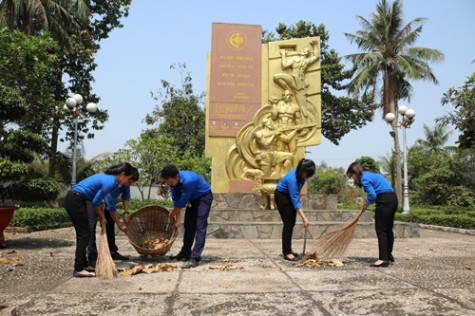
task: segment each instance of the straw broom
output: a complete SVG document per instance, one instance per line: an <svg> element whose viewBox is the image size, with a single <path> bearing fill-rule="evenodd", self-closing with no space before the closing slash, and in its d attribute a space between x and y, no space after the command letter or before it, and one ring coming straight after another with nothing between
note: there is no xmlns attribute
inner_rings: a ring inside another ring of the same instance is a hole
<svg viewBox="0 0 475 316"><path fill-rule="evenodd" d="M95 271L97 276L106 279L113 279L117 274L117 270L114 262L111 256L107 240L105 224L101 224L101 233L99 249L97 258Z"/></svg>
<svg viewBox="0 0 475 316"><path fill-rule="evenodd" d="M346 250L350 243L353 237L357 222L363 213L364 213L365 209L361 209L355 217L351 221L341 228L335 231L327 233L323 235L317 240L316 245L316 249L318 257L323 258L337 258L342 256Z"/></svg>

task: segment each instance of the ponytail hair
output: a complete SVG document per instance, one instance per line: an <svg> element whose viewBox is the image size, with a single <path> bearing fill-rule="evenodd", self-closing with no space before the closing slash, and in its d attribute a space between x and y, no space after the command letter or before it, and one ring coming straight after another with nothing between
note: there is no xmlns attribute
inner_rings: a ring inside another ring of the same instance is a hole
<svg viewBox="0 0 475 316"><path fill-rule="evenodd" d="M352 179L352 175L356 175L356 179L354 181L355 185L361 187L361 179L363 171L365 170L360 162L356 162L351 163L346 172L347 176Z"/></svg>
<svg viewBox="0 0 475 316"><path fill-rule="evenodd" d="M302 175L304 171L306 174L307 179L308 178L312 177L315 173L316 172L316 168L315 164L313 160L302 158L304 159L301 159L297 167L296 172L297 182L300 183L303 179Z"/></svg>
<svg viewBox="0 0 475 316"><path fill-rule="evenodd" d="M122 162L122 163L115 165L109 167L105 172L105 174L113 175L117 175L121 173L123 173L127 176L129 176L133 174L134 172L134 167L132 167L129 163L125 162Z"/></svg>

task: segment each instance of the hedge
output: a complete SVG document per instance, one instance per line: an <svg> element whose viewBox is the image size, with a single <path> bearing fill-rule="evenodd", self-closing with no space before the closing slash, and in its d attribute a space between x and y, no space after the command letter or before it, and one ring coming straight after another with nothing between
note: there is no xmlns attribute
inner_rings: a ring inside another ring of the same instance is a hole
<svg viewBox="0 0 475 316"><path fill-rule="evenodd" d="M15 211L9 226L16 227L29 227L36 230L41 229L49 228L71 223L70 217L64 208L25 207L21 207ZM171 208L171 203L159 200L139 201L141 200L130 200L130 212L132 213L144 206L153 205L159 205L167 208ZM122 202L117 205L117 211L122 218L123 211Z"/></svg>

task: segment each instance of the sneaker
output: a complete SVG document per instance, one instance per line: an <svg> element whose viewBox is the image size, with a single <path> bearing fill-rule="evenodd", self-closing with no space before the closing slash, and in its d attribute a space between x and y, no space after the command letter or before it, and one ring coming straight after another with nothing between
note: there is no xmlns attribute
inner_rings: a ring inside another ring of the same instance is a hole
<svg viewBox="0 0 475 316"><path fill-rule="evenodd" d="M194 268L198 266L199 265L199 261L197 259L193 259L193 258L189 260L183 265L184 270L185 269Z"/></svg>
<svg viewBox="0 0 475 316"><path fill-rule="evenodd" d="M115 260L129 260L129 257L127 256L121 255L121 254L117 252L113 254L111 254L112 259Z"/></svg>
<svg viewBox="0 0 475 316"><path fill-rule="evenodd" d="M170 260L185 261L186 261L190 260L190 256L186 256L181 253L176 254L178 255L170 256L169 258Z"/></svg>
<svg viewBox="0 0 475 316"><path fill-rule="evenodd" d="M83 269L86 271L91 272L95 272L95 266L92 266L90 265L85 268Z"/></svg>

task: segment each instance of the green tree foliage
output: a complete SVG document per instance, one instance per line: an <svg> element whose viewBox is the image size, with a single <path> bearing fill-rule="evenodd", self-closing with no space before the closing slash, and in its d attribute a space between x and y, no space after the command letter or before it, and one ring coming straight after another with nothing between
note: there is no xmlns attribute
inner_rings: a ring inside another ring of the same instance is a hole
<svg viewBox="0 0 475 316"><path fill-rule="evenodd" d="M396 160L397 158L393 150L393 152L385 157L380 158L378 162L381 168L381 172L388 178L393 188L395 187L396 169Z"/></svg>
<svg viewBox="0 0 475 316"><path fill-rule="evenodd" d="M107 37L112 30L122 26L120 19L127 16L131 0L98 0L94 1L78 0L65 1L61 0L0 0L0 22L12 29L17 29L29 35L39 36L45 33L59 44L60 51L54 54L55 65L50 68L51 80L46 81L50 84L48 96L52 96L54 101L47 104L57 110L48 116L48 120L41 122L45 130L51 130L51 134L44 137L51 143L49 152L50 164L49 175L54 176L56 169L56 159L60 128L67 127L66 138L60 141L72 141L74 130L73 121L60 111L69 91L80 94L89 102L96 102L100 99L92 93L91 83L94 82L93 72L96 67L94 56L100 48L99 42ZM81 116L78 122L78 141L84 137L93 138L94 134L90 131L89 126L94 130L101 130L108 117L107 111L98 110L90 121ZM63 82L63 78L68 78L68 83ZM78 110L85 111L84 107Z"/></svg>
<svg viewBox="0 0 475 316"><path fill-rule="evenodd" d="M367 170L374 171L379 173L380 171L379 165L377 161L371 157L367 156L362 156L355 161L360 162L364 169Z"/></svg>
<svg viewBox="0 0 475 316"><path fill-rule="evenodd" d="M456 110L442 118L443 121L449 122L454 125L461 133L458 140L459 147L462 149L475 148L475 73L473 73L467 80L462 87L456 90L453 86L442 96L442 104L453 104Z"/></svg>
<svg viewBox="0 0 475 316"><path fill-rule="evenodd" d="M24 104L21 108L12 104L5 107L5 111L0 112L0 120L8 120L8 116L14 115L16 122L23 128L35 133L42 135L46 135L46 130L44 123L53 115L54 107L54 100L50 85L51 77L51 72L50 70L54 63L54 58L53 54L57 51L57 47L54 42L47 38L47 35L39 36L29 36L17 31L11 31L0 24L0 85L7 87L15 92L24 100ZM5 94L5 87L0 92L3 102L8 102L9 97ZM18 110L22 110L22 116L16 114ZM10 96L12 92L7 92Z"/></svg>
<svg viewBox="0 0 475 316"><path fill-rule="evenodd" d="M262 41L267 42L277 40L286 40L294 38L302 38L320 36L321 53L322 111L322 134L333 143L338 144L342 137L354 129L360 128L372 119L374 109L372 99L365 95L360 102L357 98L353 98L342 96L339 97L334 95L334 91L344 91L344 86L343 81L351 78L354 72L353 70L344 70L344 66L341 62L341 58L335 50L330 48L328 43L330 37L323 24L317 26L310 22L300 21L294 26L290 26L280 23L276 29L278 37L275 37L273 33L268 31L263 31Z"/></svg>
<svg viewBox="0 0 475 316"><path fill-rule="evenodd" d="M328 167L324 162L318 166L314 177L311 178L309 182L309 193L316 194L314 193L325 194L338 194L345 187L347 182L347 178L344 172L343 168L334 168Z"/></svg>
<svg viewBox="0 0 475 316"><path fill-rule="evenodd" d="M44 109L36 107L30 103L31 98L39 97L40 102L49 100L47 85L49 76L48 67L52 64L47 52L49 48L54 46L47 38L29 36L17 31L12 31L0 26L0 56L9 56L9 58L0 58L0 106L0 173L2 181L0 185L0 200L23 200L27 199L41 201L57 198L59 191L55 183L47 179L40 186L34 184L39 182L38 175L28 167L38 157L45 154L47 147L45 139L41 137L42 127L38 118L48 113L48 105ZM25 189L32 187L41 187L45 190L37 190L33 194Z"/></svg>
<svg viewBox="0 0 475 316"><path fill-rule="evenodd" d="M172 139L173 146L175 151L174 158L179 159L187 153L193 156L202 156L204 152L205 142L205 112L203 108L203 95L197 95L193 94L192 81L191 73L187 72L185 64L171 65L172 70L177 68L182 76L181 88L177 88L165 80L161 80L162 90L157 93L152 93L152 98L162 103L156 106L152 113L146 116L145 120L148 125L158 125L158 131L160 135Z"/></svg>
<svg viewBox="0 0 475 316"><path fill-rule="evenodd" d="M463 156L458 154L454 155L449 155L440 153L436 153L418 148L413 148L408 164L411 177L409 185L411 189L411 198L414 203L424 205L441 205L464 206L475 206L475 195L473 191L475 184L473 174L473 169L467 168L466 162ZM472 154L472 165L474 159Z"/></svg>

